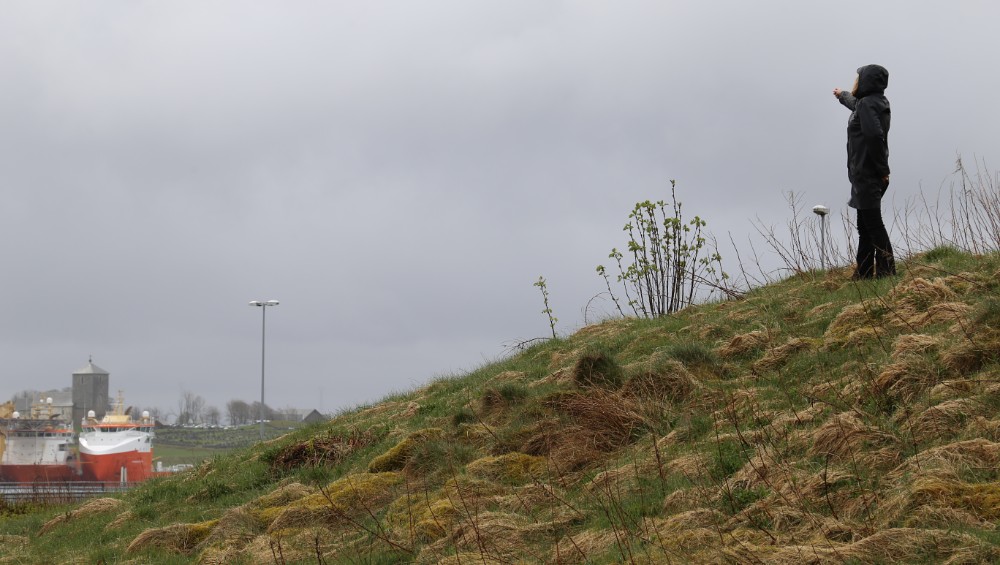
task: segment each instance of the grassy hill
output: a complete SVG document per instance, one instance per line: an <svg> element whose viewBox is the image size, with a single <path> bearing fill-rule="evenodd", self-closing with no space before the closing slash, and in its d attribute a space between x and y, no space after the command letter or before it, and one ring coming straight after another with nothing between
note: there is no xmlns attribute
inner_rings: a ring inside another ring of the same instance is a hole
<svg viewBox="0 0 1000 565"><path fill-rule="evenodd" d="M743 300L703 305L657 320L614 320L584 328L570 337L535 345L515 357L341 414L332 421L214 459L185 474L148 483L119 498L97 499L71 508L8 509L0 522L0 563L236 563L748 563L857 562L973 563L1000 561L1000 294L1000 255L973 256L940 247L905 262L898 278L855 283L844 269L798 276L751 292Z"/></svg>

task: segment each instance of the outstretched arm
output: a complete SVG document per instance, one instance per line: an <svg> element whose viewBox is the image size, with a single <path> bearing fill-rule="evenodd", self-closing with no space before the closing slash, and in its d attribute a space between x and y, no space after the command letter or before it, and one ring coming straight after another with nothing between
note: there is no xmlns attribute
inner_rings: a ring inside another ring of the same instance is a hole
<svg viewBox="0 0 1000 565"><path fill-rule="evenodd" d="M834 96L846 107L851 110L855 110L856 104L856 98L847 91L844 91L836 87L833 91Z"/></svg>

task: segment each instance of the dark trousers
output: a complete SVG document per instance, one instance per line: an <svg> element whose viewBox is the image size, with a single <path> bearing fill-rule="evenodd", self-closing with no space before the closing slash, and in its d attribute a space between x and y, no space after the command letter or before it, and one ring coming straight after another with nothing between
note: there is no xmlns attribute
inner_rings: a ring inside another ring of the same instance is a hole
<svg viewBox="0 0 1000 565"><path fill-rule="evenodd" d="M881 215L881 209L857 210L857 226L859 238L857 256L857 267L853 278L858 279L878 278L896 274L895 265L891 243Z"/></svg>

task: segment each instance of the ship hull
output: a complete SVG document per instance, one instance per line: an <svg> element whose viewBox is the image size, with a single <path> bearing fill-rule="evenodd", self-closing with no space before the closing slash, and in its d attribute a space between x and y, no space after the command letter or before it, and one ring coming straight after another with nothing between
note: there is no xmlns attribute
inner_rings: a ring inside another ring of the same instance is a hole
<svg viewBox="0 0 1000 565"><path fill-rule="evenodd" d="M27 483L68 481L76 478L71 467L65 464L48 465L38 464L31 464L27 465L4 465L0 466L0 480L8 482Z"/></svg>
<svg viewBox="0 0 1000 565"><path fill-rule="evenodd" d="M79 458L83 480L87 481L108 482L139 482L144 481L152 477L152 451L143 452L136 450L115 453L97 454L86 453L81 449Z"/></svg>

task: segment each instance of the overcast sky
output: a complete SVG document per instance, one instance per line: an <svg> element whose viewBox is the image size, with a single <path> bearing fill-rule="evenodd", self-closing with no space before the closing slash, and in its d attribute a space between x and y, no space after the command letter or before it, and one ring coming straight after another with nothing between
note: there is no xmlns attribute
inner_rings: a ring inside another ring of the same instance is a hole
<svg viewBox="0 0 1000 565"><path fill-rule="evenodd" d="M850 88L857 66L877 62L890 70L892 199L896 202L949 182L957 155L1000 161L1000 76L997 72L999 4L992 2L786 2L466 0L376 1L0 1L0 225L2 397L27 389L64 387L92 355L131 404L175 409L182 391L198 393L222 410L227 399L259 399L261 312L247 301L280 299L267 315L267 403L333 411L475 368L503 353L505 344L549 333L536 280L545 275L560 334L581 328L587 301L605 289L593 269L626 240L621 230L635 201L668 197L669 179L677 179L680 199L722 239L747 240L755 217L777 225L791 218L782 193L798 190L807 205L826 203L839 214L848 199L845 152L847 111L830 95L833 87Z"/></svg>

